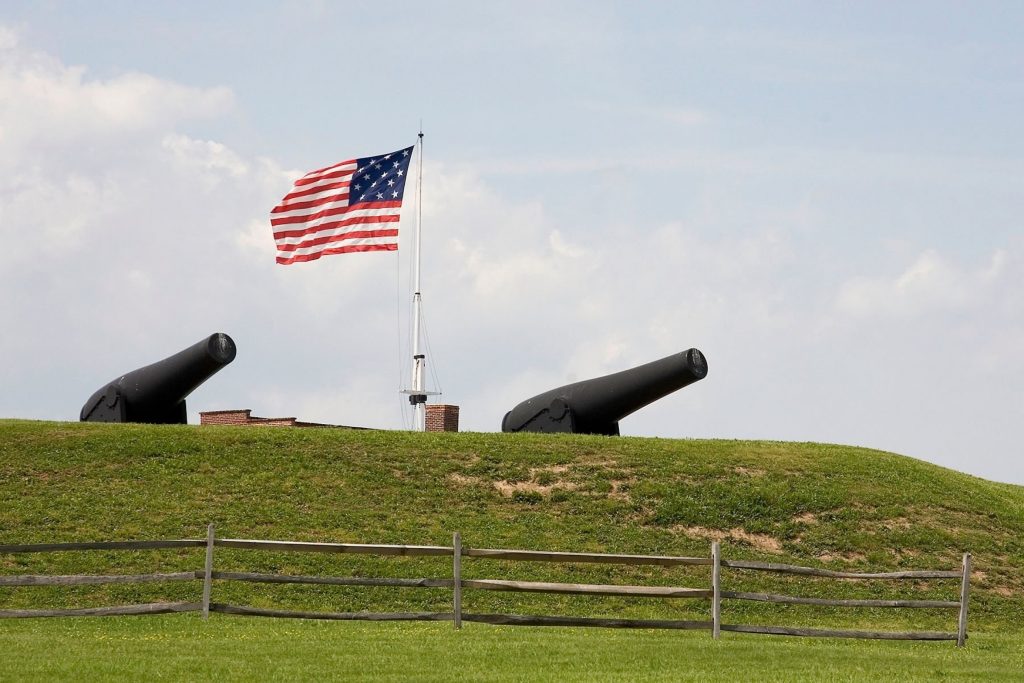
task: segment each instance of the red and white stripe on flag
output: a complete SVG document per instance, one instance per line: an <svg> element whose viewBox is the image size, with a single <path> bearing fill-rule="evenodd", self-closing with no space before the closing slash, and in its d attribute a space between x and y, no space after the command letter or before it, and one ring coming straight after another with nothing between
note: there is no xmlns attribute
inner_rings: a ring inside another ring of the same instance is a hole
<svg viewBox="0 0 1024 683"><path fill-rule="evenodd" d="M271 223L277 250L277 263L284 264L315 260L324 255L373 251L395 251L398 247L400 212L412 147L386 155L348 160L308 173L297 180L292 189L271 212Z"/></svg>

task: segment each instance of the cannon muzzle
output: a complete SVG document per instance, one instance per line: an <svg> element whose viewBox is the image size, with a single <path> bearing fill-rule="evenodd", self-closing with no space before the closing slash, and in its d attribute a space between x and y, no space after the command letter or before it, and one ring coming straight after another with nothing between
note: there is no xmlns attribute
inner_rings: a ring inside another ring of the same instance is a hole
<svg viewBox="0 0 1024 683"><path fill-rule="evenodd" d="M704 378L708 371L707 361L700 350L693 348L686 351L624 371L559 387L522 402L506 414L502 422L502 432L551 432L619 435L618 421L654 401Z"/></svg>
<svg viewBox="0 0 1024 683"><path fill-rule="evenodd" d="M236 357L236 345L226 333L216 333L163 360L132 371L112 381L94 393L82 407L80 421L107 422L133 422L163 424L185 424L187 420L185 397Z"/></svg>

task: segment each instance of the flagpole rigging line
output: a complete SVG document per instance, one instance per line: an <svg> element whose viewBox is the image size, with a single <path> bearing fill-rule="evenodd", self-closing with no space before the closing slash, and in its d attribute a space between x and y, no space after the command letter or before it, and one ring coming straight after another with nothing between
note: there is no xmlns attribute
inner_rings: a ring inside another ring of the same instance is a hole
<svg viewBox="0 0 1024 683"><path fill-rule="evenodd" d="M433 392L425 392L429 395L434 395L441 396L444 392L438 374L436 357L432 349L428 317L424 307L421 322L422 337L425 355L433 359L432 362L425 370L428 377L435 389Z"/></svg>
<svg viewBox="0 0 1024 683"><path fill-rule="evenodd" d="M397 380L396 391L401 392L405 384L406 370L404 363L404 353L407 346L405 337L403 333L403 313L405 302L402 285L402 272L401 261L396 252L395 265L395 288L394 293L396 338L396 372ZM406 410L408 403L399 392L399 405L398 409L402 427L406 429L411 427Z"/></svg>

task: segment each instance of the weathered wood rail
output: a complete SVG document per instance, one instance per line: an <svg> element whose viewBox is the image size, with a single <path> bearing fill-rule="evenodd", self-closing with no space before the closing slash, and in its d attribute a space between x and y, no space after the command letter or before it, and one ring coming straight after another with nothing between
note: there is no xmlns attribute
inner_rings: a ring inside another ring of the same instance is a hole
<svg viewBox="0 0 1024 683"><path fill-rule="evenodd" d="M888 639L895 640L955 640L960 647L966 643L971 556L965 553L960 570L915 570L891 572L848 572L784 564L722 559L720 543L713 542L710 557L693 557L476 548L463 546L460 534L454 534L452 546L329 543L217 538L210 524L206 539L185 539L0 545L0 554L106 550L153 550L177 548L205 548L205 562L202 570L128 575L24 575L0 576L0 586L68 586L202 580L201 602L164 602L106 607L58 609L0 609L0 618L138 615L198 611L206 618L210 612L261 617L383 621L451 621L460 629L463 621L503 625L566 626L711 630L714 638L728 632L816 637ZM262 583L447 589L452 590L452 612L317 612L260 608L212 602L214 580ZM712 599L710 620L627 619L547 615L471 614L462 610L463 590L673 599ZM958 609L957 632L849 630L722 623L722 600L744 600L778 604L862 608ZM452 557L452 578L353 577L290 575L214 570L215 547L262 551L361 554L389 557ZM709 566L711 587L691 587L563 583L496 579L462 579L463 559L482 559L518 562L591 563L662 567ZM722 590L722 569L769 572L838 580L960 580L960 600L868 599L836 599Z"/></svg>

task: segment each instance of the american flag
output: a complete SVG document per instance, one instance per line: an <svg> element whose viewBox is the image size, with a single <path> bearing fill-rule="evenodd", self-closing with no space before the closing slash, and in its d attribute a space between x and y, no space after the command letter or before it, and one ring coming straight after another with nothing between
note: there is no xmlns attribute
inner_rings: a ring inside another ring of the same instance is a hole
<svg viewBox="0 0 1024 683"><path fill-rule="evenodd" d="M353 159L307 173L296 181L293 188L271 212L271 223L277 248L277 264L287 264L318 259L323 255L371 251L393 251L398 249L398 223L413 146L386 155Z"/></svg>

